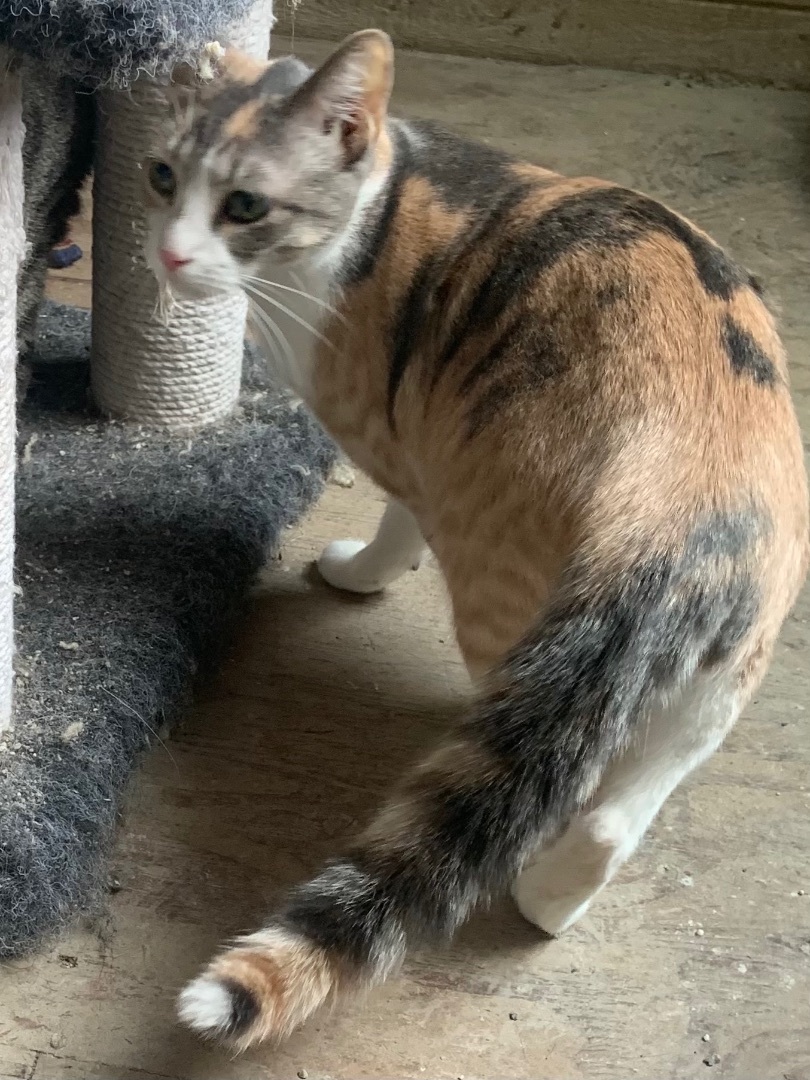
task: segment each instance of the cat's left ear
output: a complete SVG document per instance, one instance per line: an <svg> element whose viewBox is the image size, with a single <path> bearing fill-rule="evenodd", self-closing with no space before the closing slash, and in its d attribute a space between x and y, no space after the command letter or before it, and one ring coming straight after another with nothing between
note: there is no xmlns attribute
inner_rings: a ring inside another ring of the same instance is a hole
<svg viewBox="0 0 810 1080"><path fill-rule="evenodd" d="M289 106L291 111L302 113L327 133L335 129L339 132L345 168L357 161L376 140L384 124L393 83L394 53L391 39L381 30L365 30L350 36L294 95Z"/></svg>

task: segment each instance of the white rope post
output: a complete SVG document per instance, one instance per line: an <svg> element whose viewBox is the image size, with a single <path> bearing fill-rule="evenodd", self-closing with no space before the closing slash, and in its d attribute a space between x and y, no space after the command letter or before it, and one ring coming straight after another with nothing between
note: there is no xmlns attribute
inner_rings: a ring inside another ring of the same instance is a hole
<svg viewBox="0 0 810 1080"><path fill-rule="evenodd" d="M8 71L8 55L0 48L0 389L0 732L8 727L12 719L14 634L13 624L14 492L16 418L15 413L17 272L24 253L22 152L23 130L19 77Z"/></svg>
<svg viewBox="0 0 810 1080"><path fill-rule="evenodd" d="M238 291L199 302L175 304L165 326L156 313L157 291L155 281L142 256L145 232L140 165L170 113L158 86L142 78L129 93L104 92L99 95L99 133L94 178L93 232L93 320L91 366L91 388L97 404L108 415L171 428L197 426L217 420L232 411L239 394L247 302ZM257 0L246 19L222 37L260 59L267 56L272 22L272 0Z"/></svg>

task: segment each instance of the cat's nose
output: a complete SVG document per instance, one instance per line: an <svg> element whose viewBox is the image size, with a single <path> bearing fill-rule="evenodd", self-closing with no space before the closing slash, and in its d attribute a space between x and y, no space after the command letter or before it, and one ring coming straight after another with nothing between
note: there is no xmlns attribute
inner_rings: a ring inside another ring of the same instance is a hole
<svg viewBox="0 0 810 1080"><path fill-rule="evenodd" d="M160 259L164 266L169 272L173 272L184 266L188 265L192 260L189 258L184 258L180 256L175 252L169 249L164 248L159 251Z"/></svg>

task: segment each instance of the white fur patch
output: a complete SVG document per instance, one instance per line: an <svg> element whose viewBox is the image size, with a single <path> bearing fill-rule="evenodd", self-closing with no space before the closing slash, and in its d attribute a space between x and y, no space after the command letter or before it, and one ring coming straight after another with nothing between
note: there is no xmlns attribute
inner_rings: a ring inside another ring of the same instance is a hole
<svg viewBox="0 0 810 1080"><path fill-rule="evenodd" d="M181 1021L196 1031L206 1033L214 1033L225 1030L231 1021L233 1007L231 994L219 981L205 977L199 977L185 987L178 998L178 1014Z"/></svg>
<svg viewBox="0 0 810 1080"><path fill-rule="evenodd" d="M388 503L374 539L368 544L355 540L335 540L325 548L317 562L320 575L333 587L351 592L367 594L379 591L411 570L418 569L425 549L425 543L417 521L408 509L395 501Z"/></svg>
<svg viewBox="0 0 810 1080"><path fill-rule="evenodd" d="M262 350L271 365L271 369L277 381L306 401L310 399L315 350L320 340L326 341L322 334L327 312L331 309L330 285L325 272L303 259L295 270L266 264L243 284L253 311L252 319Z"/></svg>
<svg viewBox="0 0 810 1080"><path fill-rule="evenodd" d="M315 264L331 281L336 276L345 262L363 242L365 235L366 215L371 205L383 196L390 179L390 167L383 170L372 172L361 185L351 216L346 226L326 248L316 256Z"/></svg>

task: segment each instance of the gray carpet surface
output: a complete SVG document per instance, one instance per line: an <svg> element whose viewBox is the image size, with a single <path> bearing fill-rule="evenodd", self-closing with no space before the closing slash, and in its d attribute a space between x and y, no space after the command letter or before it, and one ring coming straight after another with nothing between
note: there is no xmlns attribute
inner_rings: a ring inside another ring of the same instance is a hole
<svg viewBox="0 0 810 1080"><path fill-rule="evenodd" d="M309 416L267 386L259 359L248 350L240 412L235 418L194 435L173 436L97 419L87 408L89 317L85 312L48 304L42 315L31 386L19 416L16 706L15 727L0 738L0 957L19 954L65 923L103 889L120 796L140 754L187 700L195 672L213 666L242 608L250 582L283 533L317 497L334 458L333 446Z"/></svg>
<svg viewBox="0 0 810 1080"><path fill-rule="evenodd" d="M145 73L159 77L167 76L175 64L191 59L206 42L217 39L228 26L243 17L250 8L252 0L0 0L0 42L47 62L54 72L79 80L91 87L110 85L121 88L129 86L138 74Z"/></svg>

